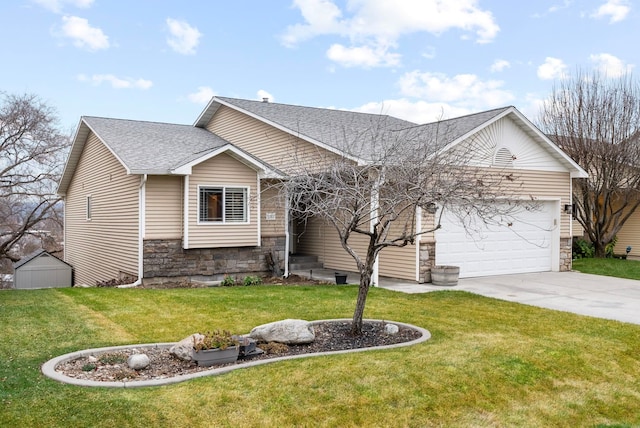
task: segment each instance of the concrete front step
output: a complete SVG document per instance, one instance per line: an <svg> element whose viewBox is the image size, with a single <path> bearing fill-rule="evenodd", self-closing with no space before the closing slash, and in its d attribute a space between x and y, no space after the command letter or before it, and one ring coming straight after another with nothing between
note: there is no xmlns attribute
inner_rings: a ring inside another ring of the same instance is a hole
<svg viewBox="0 0 640 428"><path fill-rule="evenodd" d="M292 255L289 260L289 270L302 270L319 269L323 268L323 264L317 261L317 256L305 255Z"/></svg>

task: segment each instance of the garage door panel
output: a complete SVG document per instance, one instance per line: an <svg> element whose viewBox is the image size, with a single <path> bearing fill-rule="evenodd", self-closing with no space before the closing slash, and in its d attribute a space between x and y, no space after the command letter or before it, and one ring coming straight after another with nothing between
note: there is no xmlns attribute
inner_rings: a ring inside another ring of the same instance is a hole
<svg viewBox="0 0 640 428"><path fill-rule="evenodd" d="M512 222L499 225L485 225L479 218L472 222L468 231L454 215L445 212L441 220L442 228L436 231L436 265L460 265L460 277L467 277L547 271L551 270L553 223L553 203L545 203L536 211L524 211L518 214Z"/></svg>

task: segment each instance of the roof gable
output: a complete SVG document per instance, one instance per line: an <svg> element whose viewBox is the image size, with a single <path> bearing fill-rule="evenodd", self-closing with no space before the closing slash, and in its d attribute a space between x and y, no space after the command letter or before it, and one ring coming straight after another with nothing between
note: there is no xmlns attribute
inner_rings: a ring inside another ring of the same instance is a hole
<svg viewBox="0 0 640 428"><path fill-rule="evenodd" d="M64 194L71 182L72 177L90 133L93 132L123 166L128 174L180 174L185 172L185 165L193 164L225 151L232 150L234 154L255 169L268 169L269 166L250 156L220 137L204 129L186 125L94 117L82 117L80 121L64 171L58 187L58 194Z"/></svg>

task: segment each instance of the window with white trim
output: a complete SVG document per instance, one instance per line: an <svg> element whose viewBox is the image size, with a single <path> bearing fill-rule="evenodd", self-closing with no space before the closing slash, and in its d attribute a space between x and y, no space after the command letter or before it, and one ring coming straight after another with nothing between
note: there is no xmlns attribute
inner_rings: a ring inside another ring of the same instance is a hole
<svg viewBox="0 0 640 428"><path fill-rule="evenodd" d="M248 223L248 188L244 187L229 187L199 186L199 196L198 219L198 223Z"/></svg>

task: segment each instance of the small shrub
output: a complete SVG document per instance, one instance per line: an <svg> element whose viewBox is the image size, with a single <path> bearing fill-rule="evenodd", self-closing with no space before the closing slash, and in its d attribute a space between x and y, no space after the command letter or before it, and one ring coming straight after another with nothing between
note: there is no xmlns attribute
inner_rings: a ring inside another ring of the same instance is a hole
<svg viewBox="0 0 640 428"><path fill-rule="evenodd" d="M119 354L105 354L99 357L99 361L104 364L112 365L117 364L122 364L126 362L127 361L127 357L123 355Z"/></svg>
<svg viewBox="0 0 640 428"><path fill-rule="evenodd" d="M262 284L262 279L258 276L246 276L243 280L243 285L245 286L249 286L258 285Z"/></svg>
<svg viewBox="0 0 640 428"><path fill-rule="evenodd" d="M267 343L262 343L258 346L266 353L269 354L273 354L277 355L287 353L289 348L286 344L281 343L277 342L271 342Z"/></svg>
<svg viewBox="0 0 640 428"><path fill-rule="evenodd" d="M584 239L576 239L573 243L573 259L589 258L593 258L595 253L595 249L592 243Z"/></svg>
<svg viewBox="0 0 640 428"><path fill-rule="evenodd" d="M93 363L87 363L82 366L82 371L87 372L93 371L97 369L97 365Z"/></svg>
<svg viewBox="0 0 640 428"><path fill-rule="evenodd" d="M613 258L614 256L614 249L618 239L617 236L614 236L610 243L605 246L605 257L609 258Z"/></svg>
<svg viewBox="0 0 640 428"><path fill-rule="evenodd" d="M202 333L204 337L200 339L193 338L193 347L196 351L212 349L218 348L224 350L231 346L235 346L239 343L237 339L231 332L224 330L215 330Z"/></svg>
<svg viewBox="0 0 640 428"><path fill-rule="evenodd" d="M225 278L221 281L221 285L224 286L234 286L236 282L234 278L228 275L224 277Z"/></svg>

